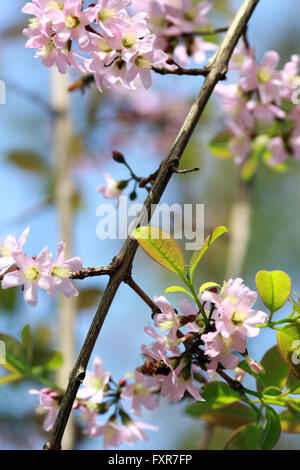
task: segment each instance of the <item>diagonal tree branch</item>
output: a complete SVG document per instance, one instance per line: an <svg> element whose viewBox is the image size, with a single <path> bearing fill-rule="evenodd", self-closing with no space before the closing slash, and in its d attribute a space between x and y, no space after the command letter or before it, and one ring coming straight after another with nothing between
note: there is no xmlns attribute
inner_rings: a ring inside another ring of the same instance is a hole
<svg viewBox="0 0 300 470"><path fill-rule="evenodd" d="M227 71L228 63L236 45L246 26L259 0L244 0L214 58L200 92L189 112L167 157L162 162L152 187L144 204L150 219L151 206L158 203L174 172L173 168L177 166L189 140L218 81L224 78ZM97 310L73 370L55 423L49 439L43 448L49 450L60 450L62 437L80 385L84 379L87 366L95 344L115 295L120 285L128 276L131 271L133 260L138 247L137 241L129 237L120 252L112 263L118 263L119 268L112 274ZM140 214L136 221L136 226L138 226L144 214Z"/></svg>

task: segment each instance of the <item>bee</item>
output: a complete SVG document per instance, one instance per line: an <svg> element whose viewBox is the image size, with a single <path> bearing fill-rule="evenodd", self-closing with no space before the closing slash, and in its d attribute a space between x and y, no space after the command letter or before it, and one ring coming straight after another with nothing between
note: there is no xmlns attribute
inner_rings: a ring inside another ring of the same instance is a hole
<svg viewBox="0 0 300 470"><path fill-rule="evenodd" d="M141 367L137 368L138 371L145 375L151 376L156 375L160 375L167 376L170 372L171 370L162 360L158 361L150 360L152 361L145 362Z"/></svg>

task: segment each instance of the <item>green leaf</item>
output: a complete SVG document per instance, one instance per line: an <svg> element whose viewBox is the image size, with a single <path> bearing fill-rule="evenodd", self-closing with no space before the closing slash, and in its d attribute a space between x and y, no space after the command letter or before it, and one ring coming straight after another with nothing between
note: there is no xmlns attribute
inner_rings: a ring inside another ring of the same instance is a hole
<svg viewBox="0 0 300 470"><path fill-rule="evenodd" d="M47 174L49 169L44 159L38 154L30 150L15 150L8 153L6 157L7 161L22 169L23 170L31 172Z"/></svg>
<svg viewBox="0 0 300 470"><path fill-rule="evenodd" d="M166 232L154 227L144 226L145 227L140 227L133 231L131 235L137 240L139 244L150 257L158 263L183 278L185 270L184 257L178 245Z"/></svg>
<svg viewBox="0 0 300 470"><path fill-rule="evenodd" d="M24 348L29 364L30 363L32 362L33 348L33 339L31 329L29 325L26 325L23 329L21 335L22 344Z"/></svg>
<svg viewBox="0 0 300 470"><path fill-rule="evenodd" d="M283 327L278 331L277 335L277 339L280 350L283 358L290 369L295 376L300 380L300 324L288 324Z"/></svg>
<svg viewBox="0 0 300 470"><path fill-rule="evenodd" d="M198 293L199 297L200 297L200 296L203 292L203 291L207 289L211 289L213 287L220 287L220 285L218 283L214 282L207 282L203 284L202 284L199 289L199 295Z"/></svg>
<svg viewBox="0 0 300 470"><path fill-rule="evenodd" d="M204 406L200 407L191 408L192 404L188 407L187 412L189 415L195 418L201 419L209 423L219 426L231 429L235 429L241 426L256 421L256 416L251 408L248 407L241 403L236 402L221 408L214 409L210 409Z"/></svg>
<svg viewBox="0 0 300 470"><path fill-rule="evenodd" d="M3 341L5 346L5 358L7 363L19 372L24 373L30 370L30 365L26 356L26 352L22 344L17 341L16 339L11 336L1 333L0 334L0 341Z"/></svg>
<svg viewBox="0 0 300 470"><path fill-rule="evenodd" d="M203 402L197 402L192 404L187 407L186 411L188 415L194 416L198 416L198 413L209 412L213 410L221 408L229 405L236 402L240 401L240 395L232 389L231 389L227 383L223 382L210 382L204 386L201 395L205 401Z"/></svg>
<svg viewBox="0 0 300 470"><path fill-rule="evenodd" d="M197 266L200 260L203 256L209 247L215 240L228 231L226 227L222 226L219 226L214 229L207 238L204 243L202 247L194 252L191 259L189 268L190 270L190 277L193 282L194 273Z"/></svg>
<svg viewBox="0 0 300 470"><path fill-rule="evenodd" d="M257 450L258 448L259 439L261 434L262 428L259 424L255 423L250 423L252 424L245 425L236 430L229 438L226 443L224 449L227 450Z"/></svg>
<svg viewBox="0 0 300 470"><path fill-rule="evenodd" d="M266 415L265 420L262 431L259 441L259 448L262 450L267 450L271 449L275 446L279 439L281 434L281 429L280 420L277 414L273 408L265 404Z"/></svg>
<svg viewBox="0 0 300 470"><path fill-rule="evenodd" d="M300 414L298 413L293 412L292 410L288 409L279 414L279 416L281 427L282 432L290 433L295 434L300 434Z"/></svg>
<svg viewBox="0 0 300 470"><path fill-rule="evenodd" d="M54 350L50 358L46 364L45 367L47 370L54 371L58 370L63 364L64 360L63 356L61 352Z"/></svg>
<svg viewBox="0 0 300 470"><path fill-rule="evenodd" d="M281 271L266 271L262 270L257 273L255 279L257 288L263 302L268 309L273 313L280 309L284 305L290 294L291 288L291 280L289 276L285 273Z"/></svg>
<svg viewBox="0 0 300 470"><path fill-rule="evenodd" d="M288 375L286 385L287 390L292 394L300 394L300 381L291 371Z"/></svg>
<svg viewBox="0 0 300 470"><path fill-rule="evenodd" d="M225 158L232 158L233 156L228 146L228 142L232 137L232 133L227 131L222 131L224 132L220 132L217 136L216 135L209 145L209 148L213 155L217 156L216 157L224 159Z"/></svg>
<svg viewBox="0 0 300 470"><path fill-rule="evenodd" d="M179 292L183 292L189 296L194 300L194 298L191 293L187 291L188 290L183 287L179 286L169 286L165 291L165 293Z"/></svg>
<svg viewBox="0 0 300 470"><path fill-rule="evenodd" d="M264 388L273 387L277 387L281 390L283 390L285 386L286 382L286 378L289 372L289 369L284 360L277 345L275 345L265 353L261 362L262 365L265 371L264 377L263 378L264 386L257 379L257 390L261 393Z"/></svg>

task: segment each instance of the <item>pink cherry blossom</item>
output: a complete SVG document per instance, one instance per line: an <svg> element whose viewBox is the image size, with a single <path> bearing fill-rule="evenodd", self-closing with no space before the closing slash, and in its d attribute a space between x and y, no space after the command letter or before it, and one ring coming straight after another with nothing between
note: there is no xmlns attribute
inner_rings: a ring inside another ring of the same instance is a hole
<svg viewBox="0 0 300 470"><path fill-rule="evenodd" d="M205 353L209 358L209 362L207 368L208 375L212 377L218 366L219 362L224 368L234 370L240 361L239 357L233 354L233 351L244 353L246 349L246 339L237 332L228 337L224 337L219 330L202 335L201 339L203 340L205 347Z"/></svg>
<svg viewBox="0 0 300 470"><path fill-rule="evenodd" d="M134 414L138 416L142 416L142 406L146 407L149 411L155 409L158 405L158 400L154 393L156 391L160 388L160 384L158 379L153 377L148 377L135 370L135 383L127 385L122 392L121 397L124 398L132 398L131 410Z"/></svg>
<svg viewBox="0 0 300 470"><path fill-rule="evenodd" d="M22 233L20 237L17 242L15 237L9 234L5 239L3 245L0 245L0 275L4 274L5 272L15 264L15 260L12 256L11 250L21 250L27 239L30 230L28 226Z"/></svg>
<svg viewBox="0 0 300 470"><path fill-rule="evenodd" d="M171 373L167 376L161 378L162 382L161 395L165 397L169 397L170 401L175 402L180 401L183 397L186 391L192 395L195 400L199 401L203 401L203 399L199 393L199 389L192 383L192 373L191 368L187 377L185 370L186 365L183 359L176 369L172 369Z"/></svg>
<svg viewBox="0 0 300 470"><path fill-rule="evenodd" d="M37 293L38 287L47 290L50 288L51 281L49 273L49 268L51 261L51 254L47 246L45 247L35 259L31 258L20 250L19 248L11 250L12 256L18 269L5 274L2 283L2 288L5 289L12 287L19 286L17 285L23 286L24 294L24 298L27 303L32 306L37 306Z"/></svg>
<svg viewBox="0 0 300 470"><path fill-rule="evenodd" d="M211 302L217 306L217 314L215 311L215 323L217 331L221 333L224 338L229 338L233 333L238 333L243 337L249 336L250 337L257 336L261 330L256 326L267 322L267 314L261 311L253 310L251 308L256 301L257 297L256 292L252 291L244 285L241 278L225 282L219 294L207 291L203 292L203 299Z"/></svg>
<svg viewBox="0 0 300 470"><path fill-rule="evenodd" d="M212 3L207 1L203 1L197 5L192 3L191 0L181 0L181 7L175 7L168 4L165 7L166 15L166 19L173 24L168 29L168 35L175 35L183 33L190 33L194 32L197 26L201 26L201 27L209 25L209 21L206 17L212 7Z"/></svg>
<svg viewBox="0 0 300 470"><path fill-rule="evenodd" d="M206 51L215 51L217 48L216 44L204 41L201 37L195 37L191 44L186 45L185 43L181 43L176 46L174 50L174 57L177 63L183 67L187 67L191 59L200 64L204 62L206 58Z"/></svg>
<svg viewBox="0 0 300 470"><path fill-rule="evenodd" d="M93 22L96 15L95 8L92 7L82 10L82 0L72 0L71 2L67 2L64 4L64 8L49 8L47 15L51 22L51 27L56 33L53 39L53 41L56 47L61 48L65 47L69 40L77 39L80 48L87 45L89 41L89 34L85 27Z"/></svg>
<svg viewBox="0 0 300 470"><path fill-rule="evenodd" d="M263 104L267 104L273 101L280 103L279 94L276 86L279 82L280 74L275 70L279 62L279 54L274 51L268 51L265 55L261 64L258 63L255 59L248 57L244 62L242 69L242 74L245 75L241 83L241 87L247 92L258 89L261 100Z"/></svg>
<svg viewBox="0 0 300 470"><path fill-rule="evenodd" d="M119 182L115 181L111 176L109 173L103 173L104 177L107 182L106 184L98 187L97 191L103 194L104 197L108 199L119 199L119 198L122 193L123 188L120 188Z"/></svg>
<svg viewBox="0 0 300 470"><path fill-rule="evenodd" d="M77 296L78 292L72 282L69 278L71 274L76 272L82 268L82 260L80 257L76 257L66 260L65 257L65 243L59 241L57 252L57 259L51 263L50 267L49 272L51 276L50 286L48 290L48 295L53 296L58 288L60 289L66 297Z"/></svg>
<svg viewBox="0 0 300 470"><path fill-rule="evenodd" d="M159 429L158 427L154 426L141 422L133 421L131 420L127 422L125 426L126 430L126 435L125 439L124 439L127 444L132 445L137 441L147 441L149 440L148 436L144 433L144 429L145 429L153 431L158 431Z"/></svg>
<svg viewBox="0 0 300 470"><path fill-rule="evenodd" d="M89 398L94 403L100 404L103 400L104 391L110 379L110 372L106 372L103 370L102 361L100 357L96 356L94 360L94 372L87 371L86 376L83 382L83 388L80 389L77 394L77 398L81 399L85 399Z"/></svg>
<svg viewBox="0 0 300 470"><path fill-rule="evenodd" d="M47 413L43 426L43 429L47 432L51 430L54 424L59 406L59 402L62 396L62 393L58 391L52 390L48 388L44 388L39 391L31 389L28 393L39 396L39 401L41 410Z"/></svg>
<svg viewBox="0 0 300 470"><path fill-rule="evenodd" d="M105 450L114 447L119 447L125 440L129 439L129 435L128 431L125 426L119 425L117 420L115 417L111 417L105 424L96 423L93 431L93 437L103 436L103 447Z"/></svg>

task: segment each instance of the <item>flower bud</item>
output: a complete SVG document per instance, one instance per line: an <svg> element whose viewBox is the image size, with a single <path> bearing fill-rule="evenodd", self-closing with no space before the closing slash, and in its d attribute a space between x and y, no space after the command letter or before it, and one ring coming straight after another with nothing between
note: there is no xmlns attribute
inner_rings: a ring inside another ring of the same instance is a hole
<svg viewBox="0 0 300 470"><path fill-rule="evenodd" d="M114 160L118 163L125 163L125 158L122 153L121 153L117 151L112 151L112 155Z"/></svg>

